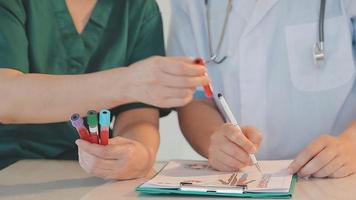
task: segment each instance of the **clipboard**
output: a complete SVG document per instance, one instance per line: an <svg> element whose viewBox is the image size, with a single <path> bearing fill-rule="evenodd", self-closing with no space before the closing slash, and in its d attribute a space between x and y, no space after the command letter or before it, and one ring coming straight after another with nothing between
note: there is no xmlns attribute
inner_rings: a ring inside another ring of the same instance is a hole
<svg viewBox="0 0 356 200"><path fill-rule="evenodd" d="M210 188L201 189L203 187L199 187L195 190L186 190L179 188L166 188L168 189L162 188L142 188L141 185L136 188L136 191L142 193L142 194L155 195L176 195L199 196L211 196L230 197L253 198L258 198L262 199L266 198L283 199L287 199L291 198L294 192L297 180L297 176L293 176L290 189L289 192L285 193L274 192L262 193L245 192L243 188L238 190L242 192L237 192L235 193L230 190L231 191L227 192L225 187L224 190L210 190Z"/></svg>
<svg viewBox="0 0 356 200"><path fill-rule="evenodd" d="M219 193L227 193L238 194L242 194L246 191L247 187L247 185L240 185L232 187L224 187L218 186L220 187L208 186L204 186L198 185L191 183L186 182L182 182L181 181L179 190L181 191L194 192L203 192L210 193L208 192Z"/></svg>
<svg viewBox="0 0 356 200"><path fill-rule="evenodd" d="M224 187L219 186L203 185L196 184L191 182L178 182L177 186L170 187L148 186L144 183L137 187L136 191L143 194L154 195L173 195L204 196L210 196L231 197L254 198L265 198L286 199L291 198L294 192L297 180L297 176L291 177L289 191L277 192L273 191L263 192L259 192L249 191L247 185L223 186ZM154 178L161 173L164 167Z"/></svg>

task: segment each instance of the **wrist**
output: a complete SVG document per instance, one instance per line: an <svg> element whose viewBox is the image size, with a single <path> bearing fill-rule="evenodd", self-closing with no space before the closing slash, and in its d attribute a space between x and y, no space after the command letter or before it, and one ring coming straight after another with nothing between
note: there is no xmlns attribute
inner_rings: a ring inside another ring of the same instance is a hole
<svg viewBox="0 0 356 200"><path fill-rule="evenodd" d="M136 102L135 101L134 97L133 99L131 93L132 77L132 73L129 67L119 67L121 68L116 69L115 73L112 73L113 76L112 81L113 79L111 90L112 90L112 94L115 94L112 97L113 101L118 105L130 103Z"/></svg>
<svg viewBox="0 0 356 200"><path fill-rule="evenodd" d="M139 86L143 84L143 83L140 82L140 78L138 77L136 68L132 66L128 66L130 67L125 67L123 75L124 76L123 79L125 84L123 85L124 97L132 103L133 102L141 102L140 95L140 93Z"/></svg>
<svg viewBox="0 0 356 200"><path fill-rule="evenodd" d="M341 134L339 136L340 139L343 139L352 143L356 145L356 121L352 122L348 128Z"/></svg>
<svg viewBox="0 0 356 200"><path fill-rule="evenodd" d="M153 160L150 152L149 152L147 148L144 147L142 148L131 156L128 167L127 175L130 179L133 178L143 178L145 177L152 171L154 163L154 158Z"/></svg>

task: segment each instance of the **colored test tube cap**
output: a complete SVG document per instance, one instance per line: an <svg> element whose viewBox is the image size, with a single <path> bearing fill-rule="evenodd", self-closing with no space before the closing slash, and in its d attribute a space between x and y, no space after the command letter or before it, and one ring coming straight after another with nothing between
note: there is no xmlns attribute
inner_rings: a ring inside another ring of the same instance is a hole
<svg viewBox="0 0 356 200"><path fill-rule="evenodd" d="M98 122L98 119L97 112L93 110L89 110L91 111L88 111L87 116L87 122L89 126L97 126Z"/></svg>
<svg viewBox="0 0 356 200"><path fill-rule="evenodd" d="M76 113L71 116L71 120L72 126L76 127L80 127L83 123L83 120L78 113Z"/></svg>
<svg viewBox="0 0 356 200"><path fill-rule="evenodd" d="M205 63L204 59L200 58L196 58L194 62L196 63L194 64L203 65L205 66L206 63Z"/></svg>
<svg viewBox="0 0 356 200"><path fill-rule="evenodd" d="M110 120L111 114L109 110L101 110L100 113L100 117L99 121L100 125L105 126L109 126L110 124Z"/></svg>

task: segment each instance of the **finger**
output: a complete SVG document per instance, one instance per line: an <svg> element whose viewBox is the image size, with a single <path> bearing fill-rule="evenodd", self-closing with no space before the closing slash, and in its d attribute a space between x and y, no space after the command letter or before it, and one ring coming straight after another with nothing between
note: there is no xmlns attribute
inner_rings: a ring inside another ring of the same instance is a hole
<svg viewBox="0 0 356 200"><path fill-rule="evenodd" d="M112 175L112 170L104 169L97 169L97 170L90 172L86 172L94 176L104 179L115 179L113 173Z"/></svg>
<svg viewBox="0 0 356 200"><path fill-rule="evenodd" d="M161 91L160 92L164 97L165 98L185 98L191 96L193 96L195 89L188 88L184 88L166 87L162 87Z"/></svg>
<svg viewBox="0 0 356 200"><path fill-rule="evenodd" d="M127 145L132 144L132 140L130 140L130 139L118 136L110 139L109 140L109 145Z"/></svg>
<svg viewBox="0 0 356 200"><path fill-rule="evenodd" d="M110 160L108 159L115 160L123 156L128 151L129 145L110 145L102 146L102 145L86 143L82 141L77 140L76 143L77 144L79 149L95 156L99 158L105 159Z"/></svg>
<svg viewBox="0 0 356 200"><path fill-rule="evenodd" d="M193 77L176 76L168 74L163 74L163 75L159 77L160 81L161 84L167 87L180 88L196 88L196 87L209 84L210 80L209 79L206 75L204 75Z"/></svg>
<svg viewBox="0 0 356 200"><path fill-rule="evenodd" d="M167 57L169 58L177 61L178 62L190 63L189 64L195 63L195 62L197 58L193 57L185 56L174 56L172 57Z"/></svg>
<svg viewBox="0 0 356 200"><path fill-rule="evenodd" d="M207 71L206 67L202 65L196 64L195 63L196 59L195 58L187 57L166 57L164 61L166 63L161 63L160 68L161 66L162 71L172 75L179 76L199 76L203 75L208 72Z"/></svg>
<svg viewBox="0 0 356 200"><path fill-rule="evenodd" d="M215 159L209 159L209 162L210 166L219 171L230 172L236 171L234 169L217 160Z"/></svg>
<svg viewBox="0 0 356 200"><path fill-rule="evenodd" d="M250 141L248 139L242 132L242 131L230 124L226 124L228 125L224 126L224 130L223 130L226 137L227 138L232 142L236 144L242 148L245 151L250 154L253 153L255 153L256 149L255 145Z"/></svg>
<svg viewBox="0 0 356 200"><path fill-rule="evenodd" d="M165 63L161 65L161 70L166 73L171 75L178 76L203 76L207 71L205 67L201 65L193 64L194 62L189 59L189 63L188 60L183 59L179 59L175 58L176 59L167 59Z"/></svg>
<svg viewBox="0 0 356 200"><path fill-rule="evenodd" d="M90 168L88 163L88 159L85 158L86 154L83 153L85 152L79 149L78 150L78 158L80 166L88 173L90 173L90 169L89 171Z"/></svg>
<svg viewBox="0 0 356 200"><path fill-rule="evenodd" d="M288 169L288 171L292 174L296 173L297 172L307 163L316 155L320 152L325 148L326 144L323 140L318 139L314 141L304 149L302 151L297 157L290 165Z"/></svg>
<svg viewBox="0 0 356 200"><path fill-rule="evenodd" d="M78 160L81 167L88 173L90 173L86 170L88 169L88 165L84 159L83 160L83 155L79 149L78 150Z"/></svg>
<svg viewBox="0 0 356 200"><path fill-rule="evenodd" d="M117 160L108 160L102 159L84 151L80 150L77 151L80 151L80 156L83 162L85 162L87 167L88 167L88 170L92 172L93 171L99 169L112 170L116 168L116 166Z"/></svg>
<svg viewBox="0 0 356 200"><path fill-rule="evenodd" d="M214 154L215 159L224 164L232 169L236 171L246 166L246 165L247 164L243 163L234 157L232 157L224 152L220 150L217 150Z"/></svg>
<svg viewBox="0 0 356 200"><path fill-rule="evenodd" d="M331 178L342 178L348 176L352 174L352 171L345 165L343 165L343 166L338 169L338 170L329 176Z"/></svg>
<svg viewBox="0 0 356 200"><path fill-rule="evenodd" d="M327 147L314 157L303 167L299 170L298 174L300 177L304 177L309 176L315 173L325 166L337 156L336 152L331 148L330 148Z"/></svg>
<svg viewBox="0 0 356 200"><path fill-rule="evenodd" d="M236 159L245 165L251 165L252 163L251 159L250 158L248 153L247 153L241 148L235 144L233 143L229 140L225 138L224 144L220 146L221 151L222 151L231 157Z"/></svg>
<svg viewBox="0 0 356 200"><path fill-rule="evenodd" d="M321 178L330 176L334 173L345 164L344 159L340 156L339 156L335 158L326 165L312 175L314 177Z"/></svg>
<svg viewBox="0 0 356 200"><path fill-rule="evenodd" d="M259 147L262 141L262 135L257 128L250 126L244 126L246 127L241 127L242 131L247 138L256 146Z"/></svg>
<svg viewBox="0 0 356 200"><path fill-rule="evenodd" d="M110 177L112 173L113 170L111 169L107 169L99 168L95 169L89 166L91 165L85 161L88 159L84 159L84 153L79 151L77 152L82 156L79 156L79 163L82 168L88 173L93 175L99 177L106 179L110 179L112 177Z"/></svg>

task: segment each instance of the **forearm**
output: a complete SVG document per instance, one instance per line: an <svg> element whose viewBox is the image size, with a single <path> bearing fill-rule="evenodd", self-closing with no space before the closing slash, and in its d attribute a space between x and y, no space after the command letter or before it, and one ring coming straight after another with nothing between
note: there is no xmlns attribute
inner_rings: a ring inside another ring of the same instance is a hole
<svg viewBox="0 0 356 200"><path fill-rule="evenodd" d="M128 84L126 76L127 68L121 68L95 73L79 75L56 75L34 74L25 74L12 70L0 70L0 93L3 94L0 106L0 122L5 123L50 123L54 122L67 121L70 116L74 111L83 115L90 109L99 110L103 108L111 108L121 104L127 103L131 101L124 96L124 91Z"/></svg>
<svg viewBox="0 0 356 200"><path fill-rule="evenodd" d="M182 131L185 137L189 142L194 149L201 155L208 158L208 151L210 144L210 138L213 133L220 127L224 124L223 119L217 109L215 103L211 100L195 100L186 106L178 109L178 113L180 125Z"/></svg>

